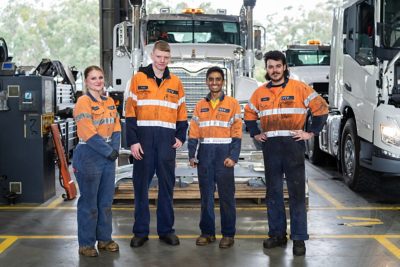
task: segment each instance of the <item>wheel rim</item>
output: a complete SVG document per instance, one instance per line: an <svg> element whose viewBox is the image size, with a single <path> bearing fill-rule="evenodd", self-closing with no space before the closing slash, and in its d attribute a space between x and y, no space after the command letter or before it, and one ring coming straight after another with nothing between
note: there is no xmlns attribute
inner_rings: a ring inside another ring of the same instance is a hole
<svg viewBox="0 0 400 267"><path fill-rule="evenodd" d="M344 147L344 164L345 172L348 177L353 177L354 172L355 160L355 148L354 143L351 137L349 135L346 139Z"/></svg>

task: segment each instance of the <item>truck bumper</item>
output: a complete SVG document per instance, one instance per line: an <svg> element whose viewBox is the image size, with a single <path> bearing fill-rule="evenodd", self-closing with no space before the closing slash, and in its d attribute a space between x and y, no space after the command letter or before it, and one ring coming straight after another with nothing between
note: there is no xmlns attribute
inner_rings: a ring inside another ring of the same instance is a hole
<svg viewBox="0 0 400 267"><path fill-rule="evenodd" d="M365 160L362 165L372 170L388 174L400 175L400 159L399 155L392 155L388 152L380 148L376 147L374 147L373 156L372 154L371 162L366 163Z"/></svg>

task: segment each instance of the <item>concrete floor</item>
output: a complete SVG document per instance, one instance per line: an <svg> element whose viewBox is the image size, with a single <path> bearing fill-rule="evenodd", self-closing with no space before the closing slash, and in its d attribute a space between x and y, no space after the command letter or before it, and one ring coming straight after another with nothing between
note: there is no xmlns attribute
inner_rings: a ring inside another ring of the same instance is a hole
<svg viewBox="0 0 400 267"><path fill-rule="evenodd" d="M14 267L29 266L51 267L56 266L172 266L176 267L185 266L195 267L200 266L314 266L318 267L341 266L400 266L400 197L399 182L386 180L383 189L369 194L357 194L348 189L339 178L339 175L329 163L322 167L316 167L307 163L310 195L308 217L310 240L306 242L307 252L306 257L293 257L292 252L292 241L288 242L287 247L268 250L262 249L262 241L267 235L266 206L245 202L238 203L237 220L237 234L234 247L224 250L218 249L218 242L204 247L197 247L194 242L198 234L199 204L180 202L176 204L176 218L175 229L181 240L180 246L172 247L160 242L156 234L155 207L152 208L151 239L143 247L134 249L129 246L133 221L133 203L116 203L113 210L114 238L120 245L120 253L102 252L98 258L79 257L76 233L76 200L64 202L61 197L61 190L58 195L42 205L32 205L0 206L0 266ZM216 222L219 228L219 215ZM216 209L217 216L220 211Z"/></svg>

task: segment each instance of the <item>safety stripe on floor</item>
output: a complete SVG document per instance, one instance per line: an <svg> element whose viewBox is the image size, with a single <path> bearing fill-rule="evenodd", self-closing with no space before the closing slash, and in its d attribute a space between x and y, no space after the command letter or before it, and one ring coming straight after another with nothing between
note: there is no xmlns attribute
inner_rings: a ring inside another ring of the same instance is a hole
<svg viewBox="0 0 400 267"><path fill-rule="evenodd" d="M308 183L308 184L311 189L312 190L316 192L326 200L330 203L336 208L343 208L344 206L337 200L327 192L320 187L315 183L314 182L309 180Z"/></svg>

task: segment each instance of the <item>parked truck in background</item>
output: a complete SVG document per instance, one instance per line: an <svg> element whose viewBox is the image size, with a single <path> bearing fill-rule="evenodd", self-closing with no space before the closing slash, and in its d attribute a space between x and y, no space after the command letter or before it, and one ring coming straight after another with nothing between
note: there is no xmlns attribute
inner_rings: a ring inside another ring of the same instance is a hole
<svg viewBox="0 0 400 267"><path fill-rule="evenodd" d="M376 184L377 179L387 176L400 176L400 0L350 0L344 2L342 6L334 11L329 82L329 99L330 111L327 122L319 137L319 149L335 157L342 172L344 180L350 188L357 191L369 189Z"/></svg>
<svg viewBox="0 0 400 267"><path fill-rule="evenodd" d="M302 81L310 86L324 98L328 101L329 74L330 68L330 45L324 45L318 40L310 40L305 44L298 44L288 45L285 52L290 73L290 78ZM323 153L319 148L318 137L316 136L310 141L306 143L306 154L310 162L316 164L320 163L323 158ZM308 126L311 122L311 114L307 114Z"/></svg>
<svg viewBox="0 0 400 267"><path fill-rule="evenodd" d="M260 31L253 32L253 9L257 0L245 0L239 16L227 15L225 10L218 10L217 14L205 14L201 9L186 9L182 14L171 14L168 9L161 9L160 14L147 14L145 1L139 0L130 1L132 12L132 20L119 23L114 28L112 69L113 91L124 92L131 77L141 66L145 66L151 63L150 55L155 41L162 39L168 41L171 47L171 62L169 66L170 70L181 78L185 89L187 109L190 115L197 101L209 92L208 88L205 83L205 77L207 69L212 66L219 66L224 70L226 79L224 91L228 95L235 97L240 103L244 107L254 90L259 86L254 76L254 60L256 56L261 59L262 53L254 48L260 48Z"/></svg>
<svg viewBox="0 0 400 267"><path fill-rule="evenodd" d="M326 99L328 98L330 54L330 45L323 45L319 40L310 40L305 44L298 44L288 45L285 52L290 72L291 78L294 79L300 80L309 85Z"/></svg>

